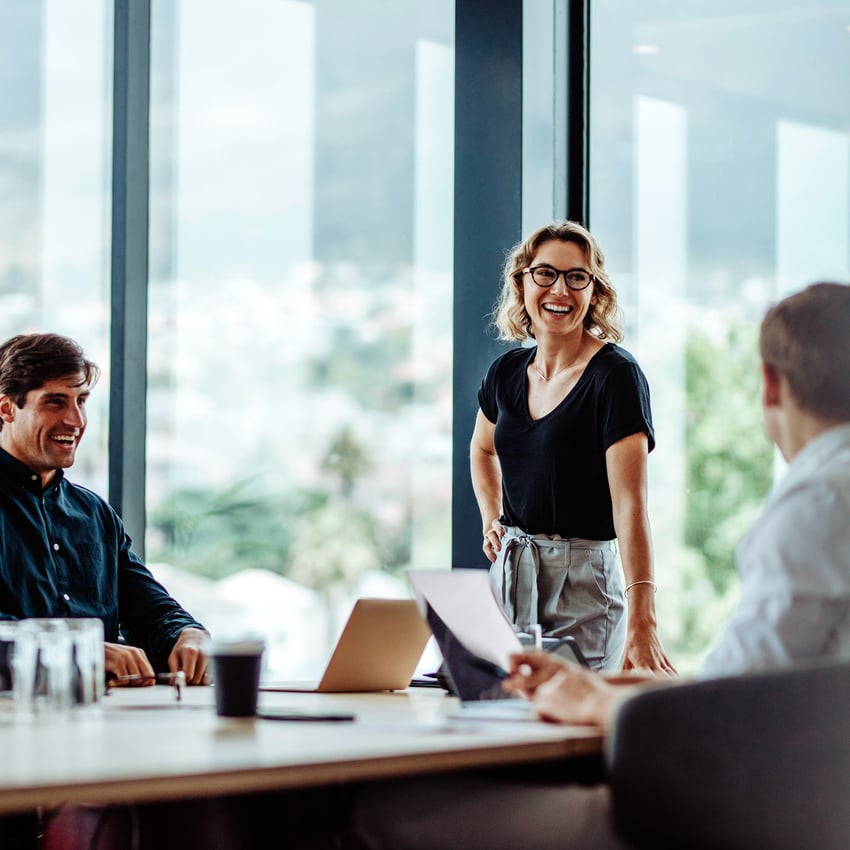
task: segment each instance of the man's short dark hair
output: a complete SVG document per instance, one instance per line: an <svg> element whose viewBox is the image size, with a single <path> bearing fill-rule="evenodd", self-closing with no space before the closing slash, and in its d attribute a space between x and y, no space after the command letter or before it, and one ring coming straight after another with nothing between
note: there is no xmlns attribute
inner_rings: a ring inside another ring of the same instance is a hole
<svg viewBox="0 0 850 850"><path fill-rule="evenodd" d="M784 376L795 399L802 408L816 416L850 422L850 286L832 282L818 282L784 299L769 309L762 322L759 346L762 361Z"/></svg>
<svg viewBox="0 0 850 850"><path fill-rule="evenodd" d="M95 363L87 358L82 348L76 341L61 335L49 333L33 333L14 336L0 346L0 393L11 397L19 408L23 408L27 394L32 390L39 388L49 381L72 375L82 375L80 385L94 385L100 377L100 369Z"/></svg>

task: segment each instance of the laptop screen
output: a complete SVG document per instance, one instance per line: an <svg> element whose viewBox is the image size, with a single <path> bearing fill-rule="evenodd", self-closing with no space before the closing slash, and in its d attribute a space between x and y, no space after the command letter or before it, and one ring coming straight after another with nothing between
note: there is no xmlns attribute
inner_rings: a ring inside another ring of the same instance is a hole
<svg viewBox="0 0 850 850"><path fill-rule="evenodd" d="M443 672L453 693L463 702L475 702L485 700L508 700L517 698L502 689L502 681L506 672L496 664L472 653L463 645L430 605L426 601L426 618L442 654L445 668Z"/></svg>

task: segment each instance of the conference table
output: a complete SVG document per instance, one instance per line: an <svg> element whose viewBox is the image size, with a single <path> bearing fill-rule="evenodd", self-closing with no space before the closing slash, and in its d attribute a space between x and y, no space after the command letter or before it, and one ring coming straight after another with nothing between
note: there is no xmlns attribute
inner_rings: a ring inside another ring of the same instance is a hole
<svg viewBox="0 0 850 850"><path fill-rule="evenodd" d="M482 768L564 760L602 753L603 739L600 729L557 725L528 720L475 719L456 700L437 688L418 688L374 694L260 693L260 709L288 709L298 712L353 713L353 722L221 718L215 714L213 687L185 687L178 702L173 687L157 685L149 688L112 688L101 705L58 716L22 716L9 705L0 705L0 814L29 810L35 807L87 803L143 802L310 787L467 768Z"/></svg>

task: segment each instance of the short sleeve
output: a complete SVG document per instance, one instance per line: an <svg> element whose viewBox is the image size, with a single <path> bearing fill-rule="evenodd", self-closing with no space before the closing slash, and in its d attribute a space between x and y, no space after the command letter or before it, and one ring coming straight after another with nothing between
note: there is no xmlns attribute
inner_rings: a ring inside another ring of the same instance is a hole
<svg viewBox="0 0 850 850"><path fill-rule="evenodd" d="M602 397L602 439L604 451L619 440L636 433L646 433L648 438L648 450L652 451L655 446L655 434L652 421L649 384L646 378L639 366L634 361L626 360L616 366L607 376Z"/></svg>
<svg viewBox="0 0 850 850"><path fill-rule="evenodd" d="M482 381L478 394L478 401L480 409L488 421L495 424L498 418L499 410L497 386L502 365L505 361L505 355L498 358L491 363Z"/></svg>

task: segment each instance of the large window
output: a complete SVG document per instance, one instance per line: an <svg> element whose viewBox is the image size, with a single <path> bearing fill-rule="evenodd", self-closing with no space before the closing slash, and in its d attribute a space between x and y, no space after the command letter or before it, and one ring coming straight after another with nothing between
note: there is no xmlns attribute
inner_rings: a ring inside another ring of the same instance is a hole
<svg viewBox="0 0 850 850"><path fill-rule="evenodd" d="M478 383L495 349L485 318L496 296L502 251L543 220L563 214L575 174L566 169L563 150L575 146L565 105L579 106L564 52L575 40L576 3L428 0L151 0L149 275L147 327L146 481L124 482L147 492L146 559L175 596L216 631L253 628L269 637L271 670L287 677L316 675L355 595L406 595L405 567L481 566L479 524L468 478L468 449ZM850 1L758 0L696 2L590 0L589 223L604 249L625 310L627 340L650 379L659 444L650 459L650 509L656 553L661 634L681 670L693 668L736 596L733 547L782 467L762 432L755 348L758 320L768 302L815 279L850 277L850 103L840 82L850 78ZM113 45L113 0L0 0L0 334L52 329L76 337L105 370L91 404L89 432L71 478L107 495L107 423L110 377L110 244L111 150ZM132 84L132 113L144 99Z"/></svg>
<svg viewBox="0 0 850 850"><path fill-rule="evenodd" d="M659 582L658 605L665 642L683 671L695 666L737 593L732 551L772 483L772 451L761 425L756 344L759 319L769 302L818 279L848 280L850 274L850 101L841 82L850 79L850 4L759 0L699 2L593 0L591 5L590 174L590 226L600 240L623 301L628 330L626 343L648 372L659 443L650 460L650 506Z"/></svg>
<svg viewBox="0 0 850 850"><path fill-rule="evenodd" d="M402 573L407 566L449 567L451 533L451 464L454 3L261 0L161 0L152 4L151 203L147 465L147 560L176 596L211 628L261 630L272 644L268 666L282 676L317 675L355 595L409 595Z"/></svg>
<svg viewBox="0 0 850 850"><path fill-rule="evenodd" d="M108 0L86 0L21 3L16 0L0 0L0 211L0 339L27 332L59 332L75 337L104 370L104 377L91 402L85 443L74 470L74 480L105 494L107 478L107 419L109 395L109 246L111 153L112 5Z"/></svg>

